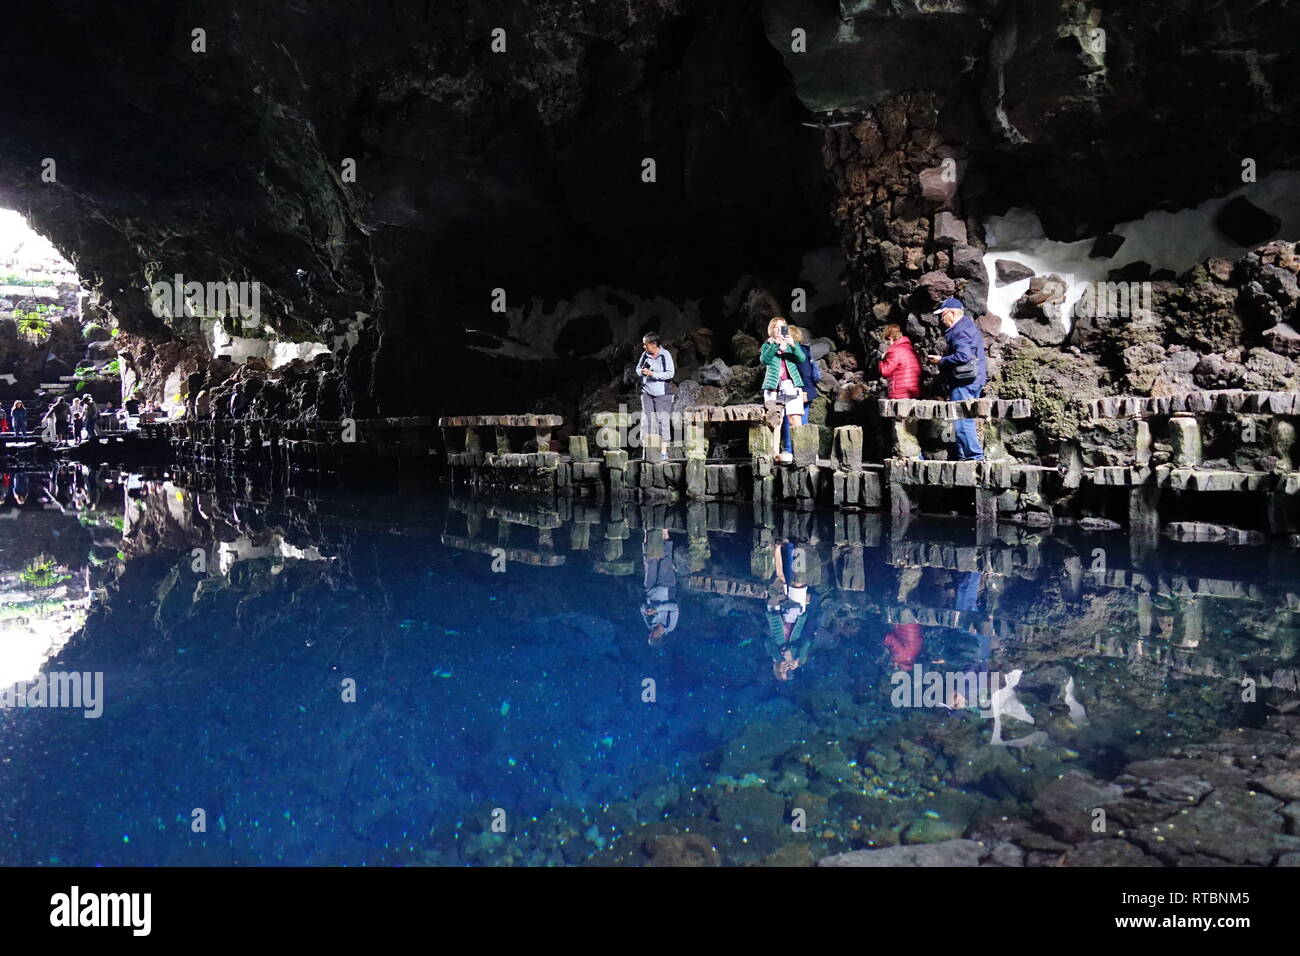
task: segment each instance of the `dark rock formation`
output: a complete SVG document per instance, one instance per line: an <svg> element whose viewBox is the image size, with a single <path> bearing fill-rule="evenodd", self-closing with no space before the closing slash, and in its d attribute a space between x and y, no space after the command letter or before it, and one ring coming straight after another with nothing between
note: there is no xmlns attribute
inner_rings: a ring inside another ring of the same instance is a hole
<svg viewBox="0 0 1300 956"><path fill-rule="evenodd" d="M1280 218L1261 209L1245 198L1239 196L1224 205L1216 217L1214 223L1216 229L1225 236L1242 246L1253 246L1266 241L1276 236L1281 225Z"/></svg>
<svg viewBox="0 0 1300 956"><path fill-rule="evenodd" d="M998 285L1005 285L1031 278L1035 275L1033 269L1012 260L1002 259L996 259L995 263Z"/></svg>
<svg viewBox="0 0 1300 956"><path fill-rule="evenodd" d="M1112 258L1125 241L1125 237L1112 233L1097 237L1089 253L1090 258Z"/></svg>
<svg viewBox="0 0 1300 956"><path fill-rule="evenodd" d="M722 294L747 272L792 272L824 221L814 132L798 124L802 113L752 3L641 2L577 13L569 4L545 3L525 9L504 0L376 9L370 3L345 1L319 16L298 3L235 13L226 4L202 3L184 13L155 4L112 1L87 7L20 3L7 11L9 30L29 36L58 36L81 51L39 85L21 81L50 71L41 45L24 44L0 65L0 85L31 94L4 97L0 110L0 203L23 209L69 256L133 342L178 338L193 354L188 363L201 373L211 353L194 322L155 317L145 290L154 279L179 273L198 281L256 280L268 332L283 340L324 342L336 355L332 390L357 414L445 408L448 390L430 384L452 368L464 372L465 402L523 403L547 387L542 373L500 376L501 360L472 352L470 328L495 337L508 331L490 307L494 288L503 289L509 307L602 284L680 298ZM57 182L41 182L43 157L57 160ZM206 52L194 52L191 30L205 29ZM656 162L656 182L642 182L645 158ZM165 376L143 371L144 351L131 360L150 383ZM505 52L492 52L494 28L504 29Z"/></svg>
<svg viewBox="0 0 1300 956"><path fill-rule="evenodd" d="M1050 275L1045 277L1037 276L1031 280L1027 291L1016 303L1012 313L1018 332L1037 344L1046 346L1058 345L1064 341L1068 330L1065 324L1063 307L1067 290L1066 284L1059 276Z"/></svg>

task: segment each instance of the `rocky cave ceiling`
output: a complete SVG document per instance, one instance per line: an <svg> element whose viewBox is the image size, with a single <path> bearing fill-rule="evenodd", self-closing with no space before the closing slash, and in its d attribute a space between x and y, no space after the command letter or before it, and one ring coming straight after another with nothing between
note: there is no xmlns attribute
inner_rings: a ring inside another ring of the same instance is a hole
<svg viewBox="0 0 1300 956"><path fill-rule="evenodd" d="M935 93L942 137L970 158L962 198L979 217L1022 205L1036 210L1053 238L1078 239L1153 209L1185 206L1238 185L1243 157L1265 170L1296 165L1297 7L1280 2L1141 0L629 0L615 4L570 0L334 0L326 7L301 0L100 0L94 3L11 0L5 11L9 46L0 67L0 204L21 210L70 257L125 330L158 340L187 330L169 329L149 311L144 287L158 275L262 282L274 327L286 337L330 342L360 312L365 371L355 370L356 388L380 394L387 376L399 390L417 365L447 363L468 326L489 324L489 291L549 298L600 285L680 299L721 294L745 274L792 276L804 250L836 241L829 214L835 198L821 160L823 111L853 114L905 89ZM657 160L657 183L640 181L644 157ZM42 161L56 162L57 182L42 182ZM341 179L346 158L357 160L356 183ZM505 30L506 52L489 49L496 28ZM807 52L791 49L795 29L806 30ZM206 53L191 49L195 28L205 30Z"/></svg>

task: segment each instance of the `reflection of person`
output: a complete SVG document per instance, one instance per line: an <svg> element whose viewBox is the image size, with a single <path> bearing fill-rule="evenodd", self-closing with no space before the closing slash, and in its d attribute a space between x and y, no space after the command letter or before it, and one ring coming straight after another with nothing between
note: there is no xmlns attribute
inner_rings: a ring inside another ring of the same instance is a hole
<svg viewBox="0 0 1300 956"><path fill-rule="evenodd" d="M982 581L982 572L974 570L962 573L956 586L954 606L957 611L974 612L979 610L979 593ZM976 635L977 641L975 657L968 670L976 675L987 674L992 650L991 628L983 625ZM979 702L967 700L964 695L954 692L953 697L948 703L954 709L962 709L969 706L977 706Z"/></svg>
<svg viewBox="0 0 1300 956"><path fill-rule="evenodd" d="M766 616L768 627L767 648L772 661L773 674L778 681L790 681L795 671L808 661L816 628L812 621L809 590L798 571L795 556L795 545L791 540L776 544L774 556L775 576L767 603Z"/></svg>
<svg viewBox="0 0 1300 956"><path fill-rule="evenodd" d="M896 623L892 630L885 635L882 642L890 654L892 664L897 668L906 670L914 665L923 648L923 633L921 625L916 622Z"/></svg>
<svg viewBox="0 0 1300 956"><path fill-rule="evenodd" d="M642 618L649 630L648 643L653 646L659 645L666 634L671 633L678 625L680 609L675 600L677 582L673 558L673 545L667 529L661 531L663 543L663 555L658 558L651 558L643 552L644 574L644 603L641 610ZM647 543L650 532L646 531Z"/></svg>
<svg viewBox="0 0 1300 956"><path fill-rule="evenodd" d="M766 614L768 629L767 649L771 658L773 673L778 681L790 681L795 671L808 661L813 637L808 633L807 588L793 588L777 584L769 596Z"/></svg>

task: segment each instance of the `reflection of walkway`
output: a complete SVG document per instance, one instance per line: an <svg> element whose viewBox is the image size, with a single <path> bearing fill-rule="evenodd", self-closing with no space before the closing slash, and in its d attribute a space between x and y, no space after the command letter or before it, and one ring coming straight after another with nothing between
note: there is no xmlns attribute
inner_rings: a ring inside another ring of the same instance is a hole
<svg viewBox="0 0 1300 956"><path fill-rule="evenodd" d="M746 515L714 503L657 504L557 500L555 509L541 514L486 501L453 498L452 509L465 520L463 535L449 522L444 541L486 554L495 546L522 549L515 559L541 565L583 553L601 573L630 576L638 572L640 561L624 557L625 543L634 531L667 529L687 535L685 589L694 593L757 601L767 598L766 582L774 572L774 542L790 538L798 543L804 581L832 596L836 606L879 615L890 623L952 628L1001 644L1000 655L1021 665L1073 655L1123 657L1144 671L1158 667L1175 676L1232 678L1259 675L1260 664L1241 660L1204 623L1213 599L1245 600L1278 609L1273 615L1279 628L1290 628L1288 613L1300 610L1300 598L1282 575L1263 580L1256 565L1223 563L1217 577L1175 571L1176 561L1204 559L1179 549L1129 553L1127 539L1096 535L1060 535L1002 527L997 538L974 542L919 537L923 522L898 522L884 535L878 516L795 512L755 513L756 524L748 535L751 557L748 577L713 563L713 550L740 538ZM1130 567L1085 571L1100 544L1109 547L1111 560L1143 561ZM1090 633L1081 625L1064 630L1056 615L1067 607L1066 620L1081 622L1097 614L1099 625ZM1284 645L1252 645L1253 659L1281 659ZM980 608L961 591L976 588ZM936 525L934 529L951 537L951 528Z"/></svg>

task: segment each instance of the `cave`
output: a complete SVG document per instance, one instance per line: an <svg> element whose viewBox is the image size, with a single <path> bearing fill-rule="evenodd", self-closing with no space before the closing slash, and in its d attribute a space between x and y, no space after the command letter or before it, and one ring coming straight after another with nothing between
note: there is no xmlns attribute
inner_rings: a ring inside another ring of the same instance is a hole
<svg viewBox="0 0 1300 956"><path fill-rule="evenodd" d="M1274 2L1120 0L348 0L10 1L0 79L0 728L14 771L0 793L0 861L13 866L979 866L1015 869L1298 865L1300 640L1300 7ZM72 782L42 791L43 760Z"/></svg>

